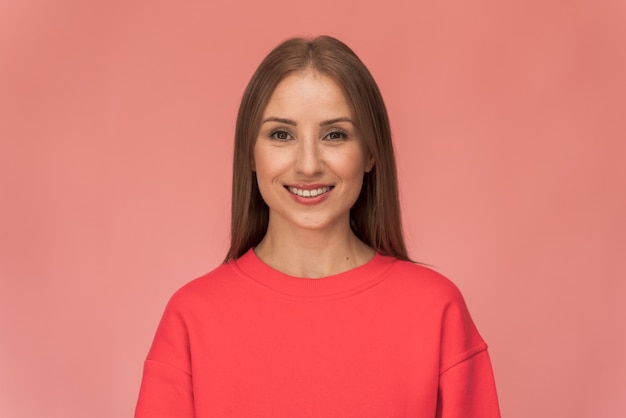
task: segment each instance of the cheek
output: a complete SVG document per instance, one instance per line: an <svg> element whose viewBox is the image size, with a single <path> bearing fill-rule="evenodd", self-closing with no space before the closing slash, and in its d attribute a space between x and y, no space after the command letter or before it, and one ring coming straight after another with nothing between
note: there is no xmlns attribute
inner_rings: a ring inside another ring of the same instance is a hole
<svg viewBox="0 0 626 418"><path fill-rule="evenodd" d="M269 187L270 180L270 176L267 170L267 162L264 157L263 153L260 153L255 150L252 163L254 168L256 181L258 189L262 196L263 200L267 202L267 195Z"/></svg>
<svg viewBox="0 0 626 418"><path fill-rule="evenodd" d="M268 183L285 172L288 167L287 156L277 150L266 147L256 147L253 157L254 169L259 182L264 182Z"/></svg>
<svg viewBox="0 0 626 418"><path fill-rule="evenodd" d="M257 173L257 176L263 176L266 171L271 160L270 156L266 149L265 150L262 146L256 145L255 146L252 157L252 164L254 169Z"/></svg>
<svg viewBox="0 0 626 418"><path fill-rule="evenodd" d="M262 150L255 149L253 157L253 165L254 169L257 173L257 177L264 177L268 171L271 167L270 160L267 153Z"/></svg>
<svg viewBox="0 0 626 418"><path fill-rule="evenodd" d="M366 157L364 152L359 148L333 158L333 166L340 172L342 177L355 179L362 178L369 166L369 161Z"/></svg>

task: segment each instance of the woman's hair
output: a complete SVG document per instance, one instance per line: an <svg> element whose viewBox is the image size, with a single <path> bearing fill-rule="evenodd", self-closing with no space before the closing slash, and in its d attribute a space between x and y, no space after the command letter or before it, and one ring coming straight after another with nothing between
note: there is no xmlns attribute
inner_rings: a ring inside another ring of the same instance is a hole
<svg viewBox="0 0 626 418"><path fill-rule="evenodd" d="M351 49L339 40L328 36L320 36L313 39L295 38L287 40L275 48L261 63L252 77L243 95L236 122L232 192L231 245L224 262L240 257L251 248L259 244L266 232L269 218L269 210L260 193L252 167L254 147L265 108L276 86L291 73L312 70L333 79L342 89L353 111L360 138L375 161L373 169L364 175L362 190L350 213L351 227L357 237L380 253L409 261L403 238L398 191L397 174L388 116L381 94L370 72Z"/></svg>

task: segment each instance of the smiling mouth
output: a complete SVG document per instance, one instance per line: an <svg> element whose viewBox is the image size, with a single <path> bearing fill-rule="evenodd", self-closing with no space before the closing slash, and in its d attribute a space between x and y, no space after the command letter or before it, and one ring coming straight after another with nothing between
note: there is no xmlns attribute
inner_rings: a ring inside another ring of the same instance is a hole
<svg viewBox="0 0 626 418"><path fill-rule="evenodd" d="M300 197L311 198L321 195L329 191L334 187L330 186L321 187L314 189L300 189L295 187L289 186L285 186L291 193Z"/></svg>

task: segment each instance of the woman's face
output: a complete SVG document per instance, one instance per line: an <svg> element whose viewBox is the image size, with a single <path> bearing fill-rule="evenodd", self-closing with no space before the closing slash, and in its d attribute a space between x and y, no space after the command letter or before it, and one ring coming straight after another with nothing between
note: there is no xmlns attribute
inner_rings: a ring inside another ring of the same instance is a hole
<svg viewBox="0 0 626 418"><path fill-rule="evenodd" d="M291 228L314 230L331 230L335 228L349 228L349 211L360 194L364 173L372 170L373 160L366 150L355 125L353 112L338 84L332 79L313 71L292 73L279 83L272 95L264 111L261 126L255 143L253 168L256 173L259 189L270 210L270 227L276 232Z"/></svg>

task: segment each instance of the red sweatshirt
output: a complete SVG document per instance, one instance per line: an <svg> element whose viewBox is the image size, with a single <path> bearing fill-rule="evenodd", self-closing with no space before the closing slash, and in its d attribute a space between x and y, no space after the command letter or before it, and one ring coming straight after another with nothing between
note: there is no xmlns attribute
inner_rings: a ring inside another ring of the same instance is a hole
<svg viewBox="0 0 626 418"><path fill-rule="evenodd" d="M279 417L357 417L361 418L404 417L488 418L500 416L491 366L486 345L475 328L459 291L449 280L427 268L378 254L367 264L344 273L319 279L304 279L287 276L266 265L251 250L243 256L186 285L173 296L166 309L147 358L135 418Z"/></svg>

